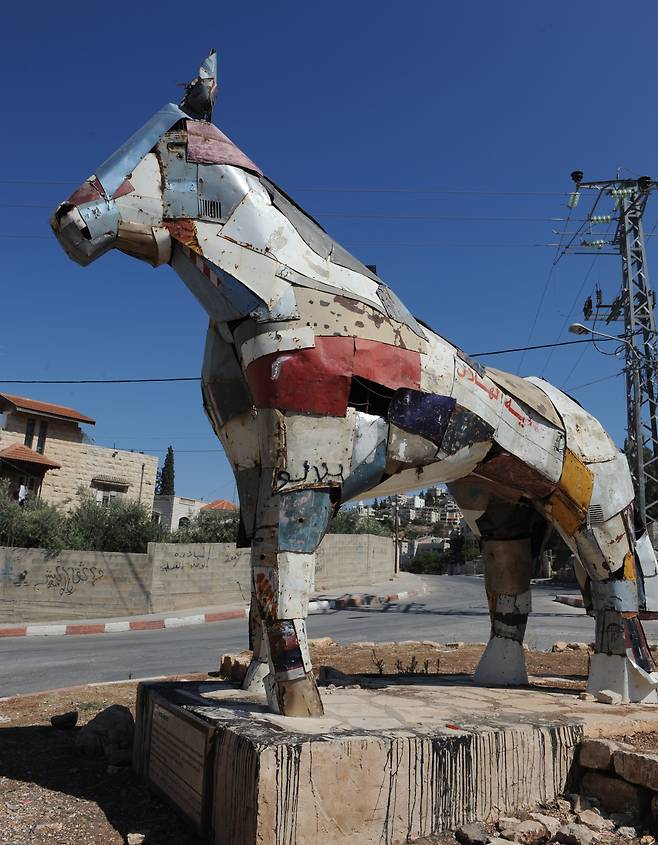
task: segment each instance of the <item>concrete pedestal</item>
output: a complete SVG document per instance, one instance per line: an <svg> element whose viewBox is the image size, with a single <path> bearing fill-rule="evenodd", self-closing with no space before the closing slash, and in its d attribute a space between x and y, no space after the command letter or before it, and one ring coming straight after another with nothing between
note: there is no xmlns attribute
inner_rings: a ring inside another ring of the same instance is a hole
<svg viewBox="0 0 658 845"><path fill-rule="evenodd" d="M293 845L297 843L393 843L447 830L474 819L488 819L555 797L566 788L577 745L583 735L604 735L658 727L658 709L639 706L613 707L579 700L575 694L534 689L478 689L463 679L420 677L413 684L321 689L326 716L318 719L291 719L266 712L264 697L220 683L149 683L139 685L135 767L163 794L193 821L201 833L217 845Z"/></svg>

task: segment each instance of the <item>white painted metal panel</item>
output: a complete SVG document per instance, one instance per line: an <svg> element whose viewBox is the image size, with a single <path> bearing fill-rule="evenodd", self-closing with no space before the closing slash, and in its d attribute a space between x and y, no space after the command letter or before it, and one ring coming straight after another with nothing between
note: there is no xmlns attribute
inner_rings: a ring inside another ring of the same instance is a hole
<svg viewBox="0 0 658 845"><path fill-rule="evenodd" d="M503 402L500 419L494 437L496 442L504 449L535 469L550 481L558 482L562 473L565 444L565 432L553 426L533 410L508 396Z"/></svg>
<svg viewBox="0 0 658 845"><path fill-rule="evenodd" d="M262 195L250 191L233 213L221 231L222 236L261 253L271 255L282 263L309 277L341 290L351 292L383 312L383 306L377 295L378 284L365 276L321 258L316 252L309 247L288 219L272 205L268 195L267 202Z"/></svg>
<svg viewBox="0 0 658 845"><path fill-rule="evenodd" d="M207 259L238 280L270 306L279 299L290 287L287 282L277 276L282 266L278 262L255 251L225 239L217 234L221 229L217 224L197 221L195 227L199 244L203 254Z"/></svg>
<svg viewBox="0 0 658 845"><path fill-rule="evenodd" d="M278 492L282 492L312 486L328 486L341 484L350 473L352 448L354 434L355 416L353 409L349 409L346 418L340 418L305 414L285 413L286 445L286 461L285 474L279 473L277 485Z"/></svg>
<svg viewBox="0 0 658 845"><path fill-rule="evenodd" d="M115 202L123 221L151 225L161 224L163 219L163 206L162 183L159 163L154 153L148 153L137 166L130 177L130 181L134 188L134 192L118 197Z"/></svg>
<svg viewBox="0 0 658 845"><path fill-rule="evenodd" d="M594 479L592 494L589 509L593 523L595 515L597 520L604 521L619 513L630 503L634 500L634 492L631 475L625 455L620 452L611 460L593 464L589 467L593 473Z"/></svg>
<svg viewBox="0 0 658 845"><path fill-rule="evenodd" d="M427 466L404 470L388 479L370 491L368 496L390 495L437 483L447 483L463 478L471 473L482 461L492 446L492 442L481 442L462 449L454 454Z"/></svg>
<svg viewBox="0 0 658 845"><path fill-rule="evenodd" d="M601 526L592 527L591 531L596 539L605 558L611 573L615 572L624 565L624 559L630 550L624 523L620 513Z"/></svg>
<svg viewBox="0 0 658 845"><path fill-rule="evenodd" d="M243 367L245 370L253 360L273 352L311 348L315 347L315 337L313 329L308 326L299 326L292 329L284 329L258 334L246 341L240 348L240 355Z"/></svg>
<svg viewBox="0 0 658 845"><path fill-rule="evenodd" d="M227 456L234 469L247 469L260 465L260 453L258 431L256 420L256 411L252 410L244 413L230 420L221 427L218 433Z"/></svg>
<svg viewBox="0 0 658 845"><path fill-rule="evenodd" d="M316 554L304 554L289 552L281 552L278 556L278 563L274 565L268 563L255 565L253 569L254 579L258 582L259 578L269 584L269 588L265 588L265 592L269 592L276 605L276 619L294 619L307 616L309 597L313 588Z"/></svg>
<svg viewBox="0 0 658 845"><path fill-rule="evenodd" d="M481 535L476 521L484 514L485 510L477 510L463 509L462 507L461 511L465 521L470 529L476 537L480 537Z"/></svg>
<svg viewBox="0 0 658 845"><path fill-rule="evenodd" d="M481 376L467 364L455 356L454 382L452 394L458 404L476 414L495 429L497 428L502 406L501 399L506 398L503 392L492 380L485 376Z"/></svg>
<svg viewBox="0 0 658 845"><path fill-rule="evenodd" d="M614 443L597 420L574 401L545 380L533 377L527 379L542 389L549 397L555 406L563 420L566 430L566 446L582 461L586 463L593 463L610 460L617 455L618 449Z"/></svg>
<svg viewBox="0 0 658 845"><path fill-rule="evenodd" d="M455 348L436 335L426 332L430 339L429 351L425 354L421 353L421 368L420 387L422 391L434 394L447 396L451 396L455 377Z"/></svg>
<svg viewBox="0 0 658 845"><path fill-rule="evenodd" d="M355 468L372 457L378 445L387 438L387 422L381 417L347 409L349 413L353 412L355 421L354 436L352 451L351 466Z"/></svg>
<svg viewBox="0 0 658 845"><path fill-rule="evenodd" d="M656 555L650 540L648 533L645 532L635 543L635 549L638 555L642 572L646 579L658 575L658 563L656 559Z"/></svg>
<svg viewBox="0 0 658 845"><path fill-rule="evenodd" d="M487 375L509 395L531 408L558 428L563 428L562 420L547 394L527 379L492 368L487 366Z"/></svg>
<svg viewBox="0 0 658 845"><path fill-rule="evenodd" d="M389 427L389 435L387 453L387 461L391 461L412 466L417 466L430 463L436 459L437 451L437 445L423 437L406 431L391 423Z"/></svg>

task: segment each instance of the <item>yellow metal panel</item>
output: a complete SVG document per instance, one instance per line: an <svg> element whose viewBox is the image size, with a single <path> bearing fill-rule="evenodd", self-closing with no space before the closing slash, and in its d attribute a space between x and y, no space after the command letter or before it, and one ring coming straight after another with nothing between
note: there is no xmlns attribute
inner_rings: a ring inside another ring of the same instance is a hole
<svg viewBox="0 0 658 845"><path fill-rule="evenodd" d="M559 487L579 510L586 512L589 506L592 494L594 478L593 473L570 450L566 448L562 473L559 483Z"/></svg>
<svg viewBox="0 0 658 845"><path fill-rule="evenodd" d="M546 509L547 516L557 523L568 536L572 536L586 519L586 513L579 508L558 488L549 498L547 502Z"/></svg>

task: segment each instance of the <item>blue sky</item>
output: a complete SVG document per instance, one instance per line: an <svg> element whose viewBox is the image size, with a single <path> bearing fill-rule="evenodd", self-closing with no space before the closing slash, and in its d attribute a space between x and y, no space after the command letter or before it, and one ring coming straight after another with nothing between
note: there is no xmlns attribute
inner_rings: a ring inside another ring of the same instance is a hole
<svg viewBox="0 0 658 845"><path fill-rule="evenodd" d="M207 4L148 3L35 3L4 11L0 82L5 110L0 169L0 240L4 316L0 338L0 379L191 377L200 372L206 324L205 315L169 267L155 269L115 252L84 269L71 263L49 233L49 212L163 103L177 99L211 46L220 52L220 86L215 122L350 250L377 269L413 311L467 351L478 352L572 338L562 326L580 317L581 302L597 282L612 296L619 288L618 258L564 257L549 277L557 231L561 231L570 172L578 167L592 180L645 173L657 178L655 60L642 43L658 22L658 7L650 2L634 2L633 22L623 31L616 3L426 2L375 2ZM235 497L231 472L205 418L197 384L89 386L9 385L0 381L0 389L73 406L99 420L90 433L98 444L159 454L171 443L175 448L177 493L206 499ZM572 393L603 421L620 444L626 420L622 377L580 387L619 371L622 361L576 346L526 354L522 374L541 374ZM484 359L499 368L517 371L520 354ZM658 220L658 196L646 211L647 230ZM546 293L536 326L531 330L544 288Z"/></svg>

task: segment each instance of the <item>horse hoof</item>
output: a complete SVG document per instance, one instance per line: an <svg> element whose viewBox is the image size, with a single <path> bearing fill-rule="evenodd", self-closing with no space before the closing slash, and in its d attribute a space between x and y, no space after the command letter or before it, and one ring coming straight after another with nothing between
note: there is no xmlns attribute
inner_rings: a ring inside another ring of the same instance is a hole
<svg viewBox="0 0 658 845"><path fill-rule="evenodd" d="M262 692L264 679L269 674L269 666L267 661L252 660L248 668L242 683L241 688L246 691L255 692Z"/></svg>
<svg viewBox="0 0 658 845"><path fill-rule="evenodd" d="M324 713L322 702L312 673L308 673L305 677L292 680L273 680L270 674L266 680L265 684L268 691L268 701L272 709L284 716L297 717L322 717Z"/></svg>
<svg viewBox="0 0 658 845"><path fill-rule="evenodd" d="M528 684L528 679L525 662L525 657L522 644L515 640L494 636L490 640L480 660L474 675L474 681L477 685L488 686L522 686Z"/></svg>

